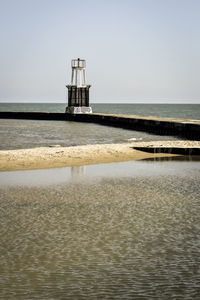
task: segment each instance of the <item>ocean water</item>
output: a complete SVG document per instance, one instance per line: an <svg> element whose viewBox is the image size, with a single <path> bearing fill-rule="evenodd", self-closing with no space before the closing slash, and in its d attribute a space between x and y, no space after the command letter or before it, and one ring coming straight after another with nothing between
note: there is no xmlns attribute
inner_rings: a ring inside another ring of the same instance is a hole
<svg viewBox="0 0 200 300"><path fill-rule="evenodd" d="M195 119L200 120L200 104L118 104L112 103L114 104L91 104L94 113L106 113L129 114L145 116L150 116L165 117L178 118ZM0 111L30 111L53 112L65 112L65 107L66 109L67 104L61 103L33 103L29 104L25 103L0 103Z"/></svg>
<svg viewBox="0 0 200 300"><path fill-rule="evenodd" d="M65 121L53 121L19 120L0 119L0 150L4 150L25 148L46 147L54 145L67 146L85 145L90 144L124 143L130 141L142 141L165 140L176 140L176 137L162 136L150 134L143 132L135 131L89 123L84 123Z"/></svg>
<svg viewBox="0 0 200 300"><path fill-rule="evenodd" d="M45 121L23 120L6 120L0 119L0 149L12 149L29 148L56 145L69 146L91 144L118 143L123 143L129 140L136 141L173 140L177 139L176 137L155 135L142 132L111 127L103 126L95 124L60 121ZM195 119L199 118L199 111L200 105L165 105L155 104L151 105L137 104L96 104L92 106L94 112L99 112L128 114L149 115L170 117L191 118ZM61 112L65 112L65 104L17 104L0 104L0 110L23 111L38 111Z"/></svg>
<svg viewBox="0 0 200 300"><path fill-rule="evenodd" d="M200 231L200 162L168 160L147 161L97 165L45 170L6 172L0 172L0 299L121 299L196 300L200 298L200 240L199 235Z"/></svg>

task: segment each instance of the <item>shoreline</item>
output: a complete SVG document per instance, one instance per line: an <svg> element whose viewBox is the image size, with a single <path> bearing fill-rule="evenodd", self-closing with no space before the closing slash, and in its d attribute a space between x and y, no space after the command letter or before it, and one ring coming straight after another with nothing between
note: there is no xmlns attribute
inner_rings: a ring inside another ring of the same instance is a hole
<svg viewBox="0 0 200 300"><path fill-rule="evenodd" d="M148 152L134 149L134 147L140 147L147 150L152 147L161 148L175 148L188 149L197 148L200 150L200 141L177 141L163 141L141 142L132 142L120 144L102 144L86 145L66 147L57 146L49 147L44 147L28 149L8 150L0 150L0 171L15 171L20 170L43 169L65 167L77 166L93 164L110 163L117 162L143 160L149 158L169 157L180 156L182 155L180 154L160 153L156 151L156 153Z"/></svg>

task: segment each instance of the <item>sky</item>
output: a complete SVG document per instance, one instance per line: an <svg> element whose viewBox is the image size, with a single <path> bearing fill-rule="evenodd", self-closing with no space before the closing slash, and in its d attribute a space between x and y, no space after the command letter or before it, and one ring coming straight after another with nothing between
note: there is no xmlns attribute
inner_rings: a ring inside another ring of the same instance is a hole
<svg viewBox="0 0 200 300"><path fill-rule="evenodd" d="M90 92L91 103L200 103L200 0L70 0L0 0L0 102L66 102L67 96L66 84L70 83L71 71L71 59L79 57L86 60L87 83L92 85Z"/></svg>

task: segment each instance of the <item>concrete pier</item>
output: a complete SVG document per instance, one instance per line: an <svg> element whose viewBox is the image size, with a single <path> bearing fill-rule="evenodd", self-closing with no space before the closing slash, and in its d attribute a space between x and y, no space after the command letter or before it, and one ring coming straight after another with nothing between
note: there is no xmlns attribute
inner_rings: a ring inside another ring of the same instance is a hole
<svg viewBox="0 0 200 300"><path fill-rule="evenodd" d="M58 113L36 112L12 112L0 111L0 118L5 119L18 119L41 120L52 120L84 122L88 122L95 123L103 125L112 126L147 132L160 135L166 135L177 136L188 139L193 140L200 140L200 120L176 119L153 117L145 117L133 115L107 114L99 114L95 113L87 114L74 114Z"/></svg>

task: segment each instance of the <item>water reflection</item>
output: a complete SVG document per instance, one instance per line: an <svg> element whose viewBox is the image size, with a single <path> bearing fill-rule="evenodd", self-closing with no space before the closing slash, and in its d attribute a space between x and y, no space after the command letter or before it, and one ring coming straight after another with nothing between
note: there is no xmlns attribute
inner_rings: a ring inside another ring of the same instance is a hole
<svg viewBox="0 0 200 300"><path fill-rule="evenodd" d="M0 187L12 187L16 186L33 187L37 187L71 183L76 182L91 182L99 180L103 178L124 178L147 177L157 177L167 175L181 176L189 169L199 171L200 160L195 157L193 158L185 156L176 156L178 157L164 158L148 159L140 161L136 161L116 163L103 164L83 166L79 166L62 168L35 170L18 171L0 172Z"/></svg>
<svg viewBox="0 0 200 300"><path fill-rule="evenodd" d="M87 167L83 166L75 166L71 167L71 176L72 180L74 180L82 178L85 176L85 168Z"/></svg>
<svg viewBox="0 0 200 300"><path fill-rule="evenodd" d="M145 158L141 160L143 160L152 162L153 161L157 162L160 161L158 162L180 161L188 161L193 162L191 161L196 162L194 161L199 162L200 160L200 156L196 155L181 155L179 156L163 157L159 157Z"/></svg>
<svg viewBox="0 0 200 300"><path fill-rule="evenodd" d="M131 164L117 164L87 167L87 173L81 168L72 173L79 174L85 173L85 180L75 181L71 180L72 170L62 169L59 176L49 170L53 179L49 185L22 185L2 186L0 190L0 259L1 264L0 273L0 299L185 299L190 300L199 299L199 259L200 255L199 238L200 192L199 180L200 176L199 162L135 162ZM65 177L63 181L55 183L57 177ZM24 178L29 176L25 173Z"/></svg>

